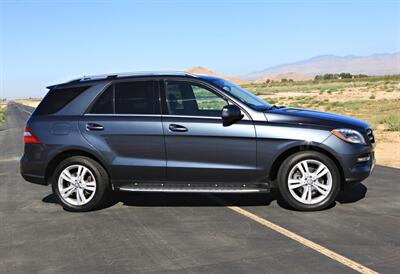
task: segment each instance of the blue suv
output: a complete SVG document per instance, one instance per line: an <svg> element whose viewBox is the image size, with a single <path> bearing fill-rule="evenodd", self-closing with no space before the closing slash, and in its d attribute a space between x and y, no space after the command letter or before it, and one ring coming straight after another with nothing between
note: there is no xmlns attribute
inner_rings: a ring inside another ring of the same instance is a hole
<svg viewBox="0 0 400 274"><path fill-rule="evenodd" d="M85 77L49 87L50 90L28 120L24 134L25 148L20 164L22 176L29 182L51 185L61 205L69 211L88 211L100 207L112 191L245 193L266 192L276 187L286 202L295 209L308 211L324 209L333 202L342 187L362 181L370 175L374 166L374 135L367 123L350 117L298 108L273 106L249 92L221 78L183 73L140 73Z"/></svg>

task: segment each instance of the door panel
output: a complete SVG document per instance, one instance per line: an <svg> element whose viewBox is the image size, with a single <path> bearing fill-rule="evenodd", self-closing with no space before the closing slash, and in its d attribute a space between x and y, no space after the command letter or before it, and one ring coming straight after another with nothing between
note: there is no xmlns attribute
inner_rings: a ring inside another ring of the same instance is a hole
<svg viewBox="0 0 400 274"><path fill-rule="evenodd" d="M254 124L250 121L241 121L228 127L223 127L221 118L195 118L163 117L163 127L165 135L165 139L167 155L167 177L169 181L182 182L249 182L257 180L256 169L256 145ZM179 132L170 130L170 124L182 126L188 130Z"/></svg>
<svg viewBox="0 0 400 274"><path fill-rule="evenodd" d="M110 166L113 179L117 180L142 181L164 181L166 178L166 163L163 130L160 117L152 117L116 116L112 117L106 116L85 116L80 123L81 132L91 145L101 152L107 160ZM100 125L105 129L101 130L87 130L87 124L91 123Z"/></svg>

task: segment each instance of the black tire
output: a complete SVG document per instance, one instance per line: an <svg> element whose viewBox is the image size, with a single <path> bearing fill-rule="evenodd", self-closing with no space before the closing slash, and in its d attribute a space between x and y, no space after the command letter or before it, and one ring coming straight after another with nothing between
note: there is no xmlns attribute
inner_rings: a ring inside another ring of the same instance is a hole
<svg viewBox="0 0 400 274"><path fill-rule="evenodd" d="M312 151L303 151L291 155L282 163L278 171L277 180L279 191L285 202L295 209L302 211L314 211L321 210L326 208L333 203L337 196L340 190L341 181L341 177L338 169L336 165L330 158L323 154L318 152ZM329 170L332 176L332 187L328 195L321 201L317 203L313 204L309 204L303 203L297 200L293 196L290 192L288 184L288 180L289 174L293 167L300 162L307 159L312 160L316 160L324 164Z"/></svg>
<svg viewBox="0 0 400 274"><path fill-rule="evenodd" d="M57 167L51 178L53 192L64 209L68 211L79 212L85 212L97 209L101 207L107 200L111 191L108 174L105 170L99 163L92 159L87 157L81 156L73 156L62 161ZM91 200L87 204L81 205L74 205L69 203L63 199L60 193L58 186L58 180L60 175L63 170L72 165L81 165L89 169L92 173L95 178L96 186L95 194Z"/></svg>

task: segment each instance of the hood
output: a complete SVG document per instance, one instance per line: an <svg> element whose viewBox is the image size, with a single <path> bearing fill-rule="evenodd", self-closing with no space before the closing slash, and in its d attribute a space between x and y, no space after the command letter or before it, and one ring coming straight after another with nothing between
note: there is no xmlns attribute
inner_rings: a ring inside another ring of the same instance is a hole
<svg viewBox="0 0 400 274"><path fill-rule="evenodd" d="M365 130L370 126L367 122L360 120L347 116L325 112L296 108L286 107L288 108L278 108L270 110L265 111L268 122L273 122L277 123L290 124L319 127L328 129L343 128L349 128L357 130Z"/></svg>

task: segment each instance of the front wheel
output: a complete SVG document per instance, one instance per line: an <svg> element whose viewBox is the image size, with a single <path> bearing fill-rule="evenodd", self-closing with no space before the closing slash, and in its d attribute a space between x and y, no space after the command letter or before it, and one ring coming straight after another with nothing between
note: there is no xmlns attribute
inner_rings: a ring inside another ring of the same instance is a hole
<svg viewBox="0 0 400 274"><path fill-rule="evenodd" d="M59 202L65 210L80 212L93 210L101 206L107 198L110 191L108 175L102 166L91 158L80 156L74 156L63 161L57 166L52 179L52 188L57 197Z"/></svg>
<svg viewBox="0 0 400 274"><path fill-rule="evenodd" d="M334 202L339 192L340 188L340 175L337 167L331 159L323 154L313 151L302 151L294 154L288 157L282 164L278 172L278 185L280 193L286 202L291 206L296 209L304 211L312 211L324 209Z"/></svg>

